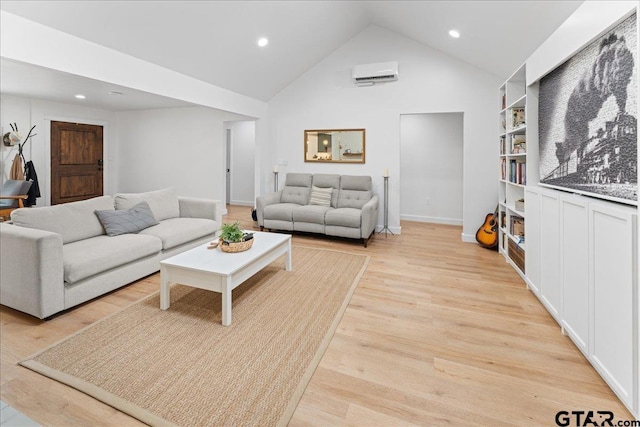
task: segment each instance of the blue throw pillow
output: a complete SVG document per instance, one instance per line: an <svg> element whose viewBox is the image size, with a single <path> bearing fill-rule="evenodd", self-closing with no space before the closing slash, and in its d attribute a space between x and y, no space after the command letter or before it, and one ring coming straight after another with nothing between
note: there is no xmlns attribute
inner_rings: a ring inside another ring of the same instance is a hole
<svg viewBox="0 0 640 427"><path fill-rule="evenodd" d="M136 233L147 228L158 224L147 202L140 202L128 210L96 210L95 212L106 232L110 236L115 236L130 233Z"/></svg>

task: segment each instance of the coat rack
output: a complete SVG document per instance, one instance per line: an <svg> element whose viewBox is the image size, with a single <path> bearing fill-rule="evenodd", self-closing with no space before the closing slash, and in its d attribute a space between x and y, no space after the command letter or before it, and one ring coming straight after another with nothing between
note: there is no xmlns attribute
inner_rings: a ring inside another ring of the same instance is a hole
<svg viewBox="0 0 640 427"><path fill-rule="evenodd" d="M23 151L24 146L30 138L36 135L32 133L36 126L32 126L26 138L21 142L22 137L19 132L17 123L10 123L12 131L8 132L3 135L3 144L10 147L17 145L18 147L18 151L12 163L10 171L9 178L15 180L30 180L34 182L30 190L29 206L35 203L35 198L40 196L39 188L37 184L37 176L32 161L27 162L24 156Z"/></svg>
<svg viewBox="0 0 640 427"><path fill-rule="evenodd" d="M37 135L32 133L36 126L32 126L27 136L21 144L20 141L21 137L18 128L17 123L10 123L10 125L12 132L7 132L3 137L3 142L5 146L14 146L13 141L16 140L18 141L18 153L24 163L26 164L26 160L23 154L23 148L24 146L30 138Z"/></svg>

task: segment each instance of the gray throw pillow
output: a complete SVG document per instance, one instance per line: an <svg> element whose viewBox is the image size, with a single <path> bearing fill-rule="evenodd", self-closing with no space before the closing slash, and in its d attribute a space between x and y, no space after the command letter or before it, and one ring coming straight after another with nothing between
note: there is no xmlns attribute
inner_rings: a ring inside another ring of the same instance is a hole
<svg viewBox="0 0 640 427"><path fill-rule="evenodd" d="M136 233L147 228L158 224L147 202L140 202L128 210L97 210L95 211L108 236L114 236L130 233Z"/></svg>

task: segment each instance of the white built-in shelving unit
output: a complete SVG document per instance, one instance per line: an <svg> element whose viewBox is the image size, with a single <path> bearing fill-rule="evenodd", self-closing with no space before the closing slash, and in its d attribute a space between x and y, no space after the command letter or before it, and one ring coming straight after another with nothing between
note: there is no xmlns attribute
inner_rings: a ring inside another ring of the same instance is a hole
<svg viewBox="0 0 640 427"><path fill-rule="evenodd" d="M559 324L562 332L570 338L634 416L640 416L640 301L638 286L638 208L546 186L540 183L539 168L538 105L539 81L527 82L524 64L499 89L500 102L498 139L500 160L498 220L499 251L522 277L526 285ZM513 223L524 222L514 229ZM521 117L524 108L524 124Z"/></svg>
<svg viewBox="0 0 640 427"><path fill-rule="evenodd" d="M524 228L525 222L525 214L524 205L527 176L527 126L528 118L525 68L523 64L504 84L500 89L499 142L500 163L499 180L498 232L499 250L520 274L524 277L525 273L525 255L526 245Z"/></svg>

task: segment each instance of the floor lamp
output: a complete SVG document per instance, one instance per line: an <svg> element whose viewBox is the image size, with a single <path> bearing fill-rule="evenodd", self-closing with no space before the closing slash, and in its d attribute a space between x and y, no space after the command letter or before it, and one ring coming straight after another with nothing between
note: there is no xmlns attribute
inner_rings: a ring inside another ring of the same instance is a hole
<svg viewBox="0 0 640 427"><path fill-rule="evenodd" d="M384 218L384 225L383 229L381 229L379 233L385 232L385 237L387 237L387 233L391 233L393 235L394 233L389 229L388 224L388 186L389 174L388 169L385 169L383 174L384 184L384 212L383 210Z"/></svg>
<svg viewBox="0 0 640 427"><path fill-rule="evenodd" d="M274 173L274 192L277 192L278 190L278 174L279 176L278 165L274 166L273 175Z"/></svg>

